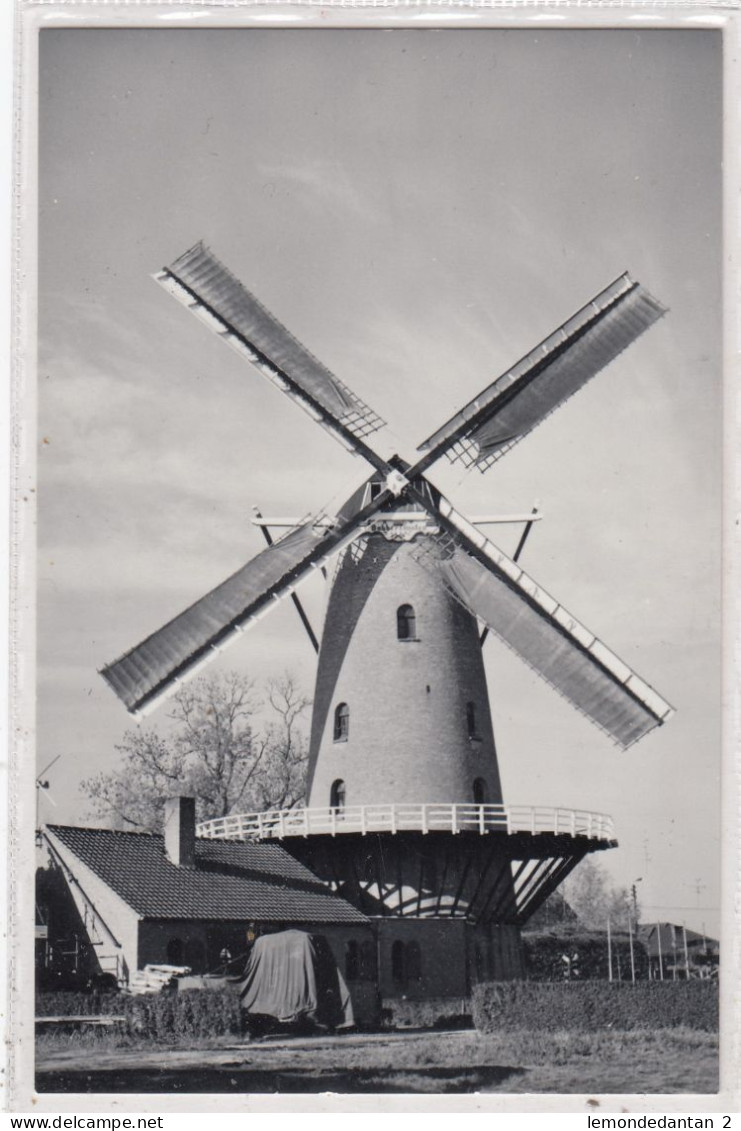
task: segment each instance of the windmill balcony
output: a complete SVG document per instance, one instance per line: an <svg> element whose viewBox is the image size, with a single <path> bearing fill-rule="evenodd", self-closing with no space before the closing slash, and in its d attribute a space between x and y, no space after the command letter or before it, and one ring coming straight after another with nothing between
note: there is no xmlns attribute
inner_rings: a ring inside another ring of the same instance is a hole
<svg viewBox="0 0 741 1131"><path fill-rule="evenodd" d="M586 811L539 806L505 806L500 804L412 803L319 808L301 808L231 815L202 822L197 829L198 836L209 838L238 839L269 839L299 836L411 832L428 833L529 834L533 836L544 834L585 838L615 844L614 827L610 816Z"/></svg>

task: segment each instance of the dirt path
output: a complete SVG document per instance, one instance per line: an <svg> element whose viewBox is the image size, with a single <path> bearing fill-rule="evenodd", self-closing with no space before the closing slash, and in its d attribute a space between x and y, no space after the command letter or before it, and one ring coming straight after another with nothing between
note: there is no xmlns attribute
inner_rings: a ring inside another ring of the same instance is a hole
<svg viewBox="0 0 741 1131"><path fill-rule="evenodd" d="M390 1092L467 1092L487 1090L522 1069L478 1063L470 1055L476 1051L477 1035L469 1031L460 1032L347 1035L306 1038L271 1038L259 1041L241 1042L217 1049L179 1050L117 1050L104 1053L72 1048L38 1058L37 1089L42 1092L230 1092L243 1093Z"/></svg>
<svg viewBox="0 0 741 1131"><path fill-rule="evenodd" d="M609 1047L584 1045L566 1054L547 1038L535 1055L511 1037L485 1037L471 1030L437 1032L429 1031L283 1038L232 1042L213 1049L101 1049L64 1046L40 1055L37 1064L38 1092L82 1093L131 1092L176 1094L199 1093L445 1093L449 1094L502 1092L611 1093L711 1093L717 1089L717 1045L706 1035L700 1042L654 1041L648 1034L610 1034Z"/></svg>

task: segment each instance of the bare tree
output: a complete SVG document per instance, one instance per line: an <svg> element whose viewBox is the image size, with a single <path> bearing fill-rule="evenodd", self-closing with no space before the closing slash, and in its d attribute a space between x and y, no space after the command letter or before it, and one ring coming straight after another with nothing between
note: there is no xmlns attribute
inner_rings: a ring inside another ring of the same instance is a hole
<svg viewBox="0 0 741 1131"><path fill-rule="evenodd" d="M307 751L300 721L309 704L289 675L268 685L267 702L272 716L266 724L260 720L261 699L252 681L234 672L197 680L176 692L169 715L171 734L164 738L154 727L128 731L117 748L122 760L118 769L85 780L80 787L90 803L91 815L110 819L116 827L161 830L165 799L178 793L195 795L198 820L205 820L240 811L257 811L275 807L293 807L303 800Z"/></svg>
<svg viewBox="0 0 741 1131"><path fill-rule="evenodd" d="M608 919L614 929L627 929L629 918L633 911L628 889L614 886L604 869L592 859L586 858L578 865L564 883L562 890L563 895L583 926L590 929L604 930Z"/></svg>

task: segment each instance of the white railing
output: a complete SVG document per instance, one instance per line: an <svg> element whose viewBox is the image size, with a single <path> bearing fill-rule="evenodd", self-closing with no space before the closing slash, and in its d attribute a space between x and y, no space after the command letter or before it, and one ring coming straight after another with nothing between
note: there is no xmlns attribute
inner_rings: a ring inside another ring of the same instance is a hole
<svg viewBox="0 0 741 1131"><path fill-rule="evenodd" d="M499 804L481 804L428 803L424 804L381 804L335 808L306 808L231 815L201 823L196 831L200 837L222 839L266 839L323 834L335 835L355 833L418 831L424 834L434 832L522 833L535 835L544 833L584 837L605 841L615 840L612 818L604 814L542 806L506 806Z"/></svg>

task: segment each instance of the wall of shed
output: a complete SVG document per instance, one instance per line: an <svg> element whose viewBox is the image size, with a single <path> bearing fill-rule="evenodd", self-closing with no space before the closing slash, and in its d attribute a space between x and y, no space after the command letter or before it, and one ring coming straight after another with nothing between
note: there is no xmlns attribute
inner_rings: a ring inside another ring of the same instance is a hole
<svg viewBox="0 0 741 1131"><path fill-rule="evenodd" d="M56 855L65 864L65 878L91 941L101 972L115 974L120 981L128 982L129 974L137 969L139 917L137 913L104 883L101 879L50 833L49 840ZM94 940L95 930L90 905L94 907L98 916L115 938L115 944L105 930L97 929L98 943ZM75 879L67 878L67 868Z"/></svg>
<svg viewBox="0 0 741 1131"><path fill-rule="evenodd" d="M167 945L177 939L182 944L183 964L189 966L195 974L214 973L223 969L221 951L227 948L233 960L229 972L239 975L245 967L248 949L247 932L250 925L249 921L200 921L184 920L143 920L139 926L138 969L148 964L163 964L173 961ZM360 1024L369 1024L375 1020L378 1012L378 994L376 981L365 978L347 978L349 944L354 942L358 948L364 943L371 943L375 950L375 935L372 926L305 923L292 923L287 926L325 937L351 994L356 1021ZM258 928L269 929L274 925L257 923Z"/></svg>

